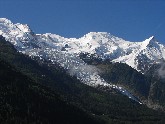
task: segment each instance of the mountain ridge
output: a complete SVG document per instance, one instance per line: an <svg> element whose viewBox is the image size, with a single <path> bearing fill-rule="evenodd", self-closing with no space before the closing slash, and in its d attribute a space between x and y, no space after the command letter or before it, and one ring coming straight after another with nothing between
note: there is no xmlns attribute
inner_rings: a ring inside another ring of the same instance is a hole
<svg viewBox="0 0 165 124"><path fill-rule="evenodd" d="M32 49L36 45L31 45L33 41L34 42L33 44L41 45L43 43L48 47L52 47L58 50L62 50L69 53L73 54L74 53L78 54L82 52L87 52L92 54L96 54L99 57L103 59L109 59L113 62L119 62L128 64L130 66L138 71L142 73L146 73L144 71L146 67L143 66L141 67L138 61L140 56L143 60L143 55L150 61L149 64L153 64L154 62L158 62L158 60L165 59L165 46L157 41L153 35L149 38L141 42L135 42L125 41L124 39L116 37L106 32L91 32L79 38L65 38L59 35L49 33L43 34L36 34L32 31L28 25L23 25L19 23L14 24L9 20L5 18L1 18L0 21L1 26L0 27L0 35L4 36L7 40L11 41L20 51L24 51L24 49Z"/></svg>

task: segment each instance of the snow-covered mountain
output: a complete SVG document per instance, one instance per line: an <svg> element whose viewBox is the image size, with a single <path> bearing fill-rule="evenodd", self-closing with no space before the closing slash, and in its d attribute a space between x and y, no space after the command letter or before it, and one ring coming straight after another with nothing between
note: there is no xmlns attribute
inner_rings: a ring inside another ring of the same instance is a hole
<svg viewBox="0 0 165 124"><path fill-rule="evenodd" d="M139 101L132 96L129 92L122 88L115 85L109 84L97 74L97 68L87 65L79 56L80 53L88 53L96 56L104 60L108 59L113 62L119 62L127 64L138 71L144 73L153 63L157 63L161 60L165 60L165 46L159 43L153 36L146 40L142 42L129 42L105 32L91 32L78 39L74 38L65 38L58 35L49 33L43 34L36 34L32 31L28 25L24 25L19 23L14 24L9 20L5 18L0 18L0 34L13 44L17 50L32 57L38 56L41 59L45 59L49 60L53 63L57 63L61 66L65 68L72 75L76 75L78 79L90 86L96 86L100 85L109 87L117 89L123 93L136 101Z"/></svg>
<svg viewBox="0 0 165 124"><path fill-rule="evenodd" d="M66 52L64 53L72 54L87 53L94 54L100 58L105 59L110 59L110 61L115 62L119 62L128 64L130 66L138 71L142 72L143 73L150 68L151 65L165 59L165 47L164 45L159 43L153 36L141 42L130 42L114 36L109 33L105 32L91 32L78 39L74 38L65 38L58 35L49 33L43 34L34 34L28 25L23 25L19 23L15 24L14 24L9 20L1 17L0 22L0 35L2 35L14 45L16 46L19 51L26 51L29 49L41 47L48 48L52 48L56 50Z"/></svg>

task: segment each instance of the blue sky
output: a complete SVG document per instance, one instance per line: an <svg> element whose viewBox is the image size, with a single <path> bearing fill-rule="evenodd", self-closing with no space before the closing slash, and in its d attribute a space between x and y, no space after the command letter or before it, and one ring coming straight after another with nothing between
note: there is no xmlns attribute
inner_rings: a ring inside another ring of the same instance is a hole
<svg viewBox="0 0 165 124"><path fill-rule="evenodd" d="M15 23L19 22L20 23L28 24L32 28L35 33L48 33L46 32L58 34L65 37L74 37L78 38L89 32L108 32L114 35L130 41L141 41L153 35L155 36L157 40L165 44L165 0L0 0L0 17L4 17L10 19Z"/></svg>

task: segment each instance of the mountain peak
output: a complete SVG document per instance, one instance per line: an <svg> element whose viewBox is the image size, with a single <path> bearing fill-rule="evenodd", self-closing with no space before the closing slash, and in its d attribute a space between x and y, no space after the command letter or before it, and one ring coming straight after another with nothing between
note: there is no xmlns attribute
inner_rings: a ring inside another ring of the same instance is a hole
<svg viewBox="0 0 165 124"><path fill-rule="evenodd" d="M9 19L5 18L0 18L0 23L12 23Z"/></svg>
<svg viewBox="0 0 165 124"><path fill-rule="evenodd" d="M95 39L100 38L98 39L103 38L111 38L112 36L110 33L106 32L90 32L83 36L84 37L89 38L90 40L90 38Z"/></svg>
<svg viewBox="0 0 165 124"><path fill-rule="evenodd" d="M154 36L152 36L150 37L144 41L143 40L143 44L146 48L149 44L155 44L156 42L156 40Z"/></svg>
<svg viewBox="0 0 165 124"><path fill-rule="evenodd" d="M151 45L158 44L158 41L154 38L156 37L152 36L149 38L149 44Z"/></svg>
<svg viewBox="0 0 165 124"><path fill-rule="evenodd" d="M152 35L149 39L150 41L155 39L154 35L153 37Z"/></svg>

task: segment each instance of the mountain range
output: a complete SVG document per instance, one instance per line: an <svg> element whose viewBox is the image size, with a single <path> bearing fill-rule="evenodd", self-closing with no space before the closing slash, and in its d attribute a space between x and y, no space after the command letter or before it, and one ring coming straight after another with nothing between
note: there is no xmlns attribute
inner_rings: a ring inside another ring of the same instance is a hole
<svg viewBox="0 0 165 124"><path fill-rule="evenodd" d="M69 109L72 105L83 113L84 111L88 113L85 117L89 116L90 120L87 119L87 122L94 121L100 123L104 123L103 120L108 123L113 122L131 122L131 119L136 120L135 116L133 117L129 117L124 121L122 115L116 107L120 109L123 112L130 112L130 108L126 106L125 111L122 104L127 105L125 104L132 106L131 111L141 119L136 122L147 121L141 118L142 111L146 110L147 112L142 114L148 116L148 110L154 113L152 109L160 110L161 112L157 114L149 119L149 122L162 122L165 114L161 113L165 110L165 97L164 70L165 50L165 46L157 41L154 36L151 37L141 42L134 42L126 41L121 38L116 37L106 32L91 32L78 39L74 38L65 38L58 35L49 33L43 34L35 34L29 26L18 23L14 24L9 20L5 18L0 18L0 33L2 42L0 46L1 50L0 58L2 59L2 63L7 63L12 66L23 75L27 76L31 81L50 88L48 92L58 92L64 100L59 102L66 102L64 101L70 102ZM96 99L96 102L86 103L92 99ZM100 120L95 119L92 115L97 115ZM118 107L114 105L115 101L119 103ZM140 112L134 112L138 106ZM106 105L110 109L105 112ZM114 100L112 103L105 100ZM89 97L84 98L88 93ZM82 89L87 89L87 94L86 92ZM87 104L92 107L87 108ZM110 111L114 109L112 114ZM97 106L101 107L98 110ZM146 107L152 108L151 110ZM118 113L113 115L114 112ZM114 107L110 107L111 104ZM71 123L71 120L67 120ZM36 91L42 93L41 91Z"/></svg>

